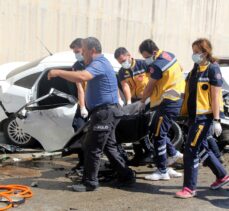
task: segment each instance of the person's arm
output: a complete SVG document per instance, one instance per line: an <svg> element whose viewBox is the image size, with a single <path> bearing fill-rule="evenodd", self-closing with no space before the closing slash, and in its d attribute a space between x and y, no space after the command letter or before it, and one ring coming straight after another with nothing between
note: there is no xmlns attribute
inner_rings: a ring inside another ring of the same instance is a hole
<svg viewBox="0 0 229 211"><path fill-rule="evenodd" d="M213 132L218 138L222 132L222 127L220 123L220 93L223 82L222 77L219 66L214 64L215 65L210 66L209 72L210 86L211 104L211 106L213 114L214 121L213 122Z"/></svg>
<svg viewBox="0 0 229 211"><path fill-rule="evenodd" d="M88 112L85 105L85 93L83 88L82 83L76 83L78 94L78 98L79 102L80 110L81 117L86 118L88 117Z"/></svg>
<svg viewBox="0 0 229 211"><path fill-rule="evenodd" d="M146 99L151 96L151 95L153 91L153 87L154 89L155 84L157 81L156 79L150 78L148 83L144 90L142 99L141 100L142 103L145 103Z"/></svg>
<svg viewBox="0 0 229 211"><path fill-rule="evenodd" d="M80 108L86 107L85 106L85 95L83 87L81 83L76 83L78 95L79 104Z"/></svg>
<svg viewBox="0 0 229 211"><path fill-rule="evenodd" d="M211 86L211 103L214 119L219 119L220 117L219 118L220 108L220 93L221 87L213 86Z"/></svg>
<svg viewBox="0 0 229 211"><path fill-rule="evenodd" d="M149 67L150 78L148 83L144 90L143 95L141 102L144 103L145 103L146 99L150 97L153 91L153 89L158 79L159 81L162 77L162 71L156 66L152 64Z"/></svg>
<svg viewBox="0 0 229 211"><path fill-rule="evenodd" d="M119 87L118 89L118 99L119 103L123 108L124 102L121 97Z"/></svg>
<svg viewBox="0 0 229 211"><path fill-rule="evenodd" d="M49 70L48 76L48 80L52 80L51 79L56 77L60 77L66 80L73 82L79 82L91 80L93 77L93 76L90 72L86 71L87 70L72 72L74 71L67 71L55 69L54 69L50 71Z"/></svg>
<svg viewBox="0 0 229 211"><path fill-rule="evenodd" d="M126 99L127 104L131 104L131 91L128 83L124 80L122 81L121 82L122 87L124 94L124 95Z"/></svg>

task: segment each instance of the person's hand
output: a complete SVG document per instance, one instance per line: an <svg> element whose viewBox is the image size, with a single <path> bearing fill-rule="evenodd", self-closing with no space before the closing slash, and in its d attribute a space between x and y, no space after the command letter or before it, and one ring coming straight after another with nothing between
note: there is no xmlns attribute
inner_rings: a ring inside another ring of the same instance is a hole
<svg viewBox="0 0 229 211"><path fill-rule="evenodd" d="M60 70L56 69L53 69L49 71L48 74L48 80L52 80L51 79L59 76Z"/></svg>
<svg viewBox="0 0 229 211"><path fill-rule="evenodd" d="M82 107L81 109L80 107L80 112L82 117L85 118L89 117L88 116L88 112L86 108L87 107Z"/></svg>
<svg viewBox="0 0 229 211"><path fill-rule="evenodd" d="M131 100L128 100L127 103L127 105L130 105L132 103Z"/></svg>
<svg viewBox="0 0 229 211"><path fill-rule="evenodd" d="M222 131L222 127L220 123L221 122L215 121L213 121L213 125L212 130L213 128L213 134L217 135L215 136L218 137L221 135Z"/></svg>
<svg viewBox="0 0 229 211"><path fill-rule="evenodd" d="M120 97L119 99L119 103L122 108L124 106L124 102Z"/></svg>

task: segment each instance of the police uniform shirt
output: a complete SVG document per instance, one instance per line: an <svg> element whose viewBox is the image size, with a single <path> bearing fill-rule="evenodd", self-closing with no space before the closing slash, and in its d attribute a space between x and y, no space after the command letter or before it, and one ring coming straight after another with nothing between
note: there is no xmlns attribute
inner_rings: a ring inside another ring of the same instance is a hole
<svg viewBox="0 0 229 211"><path fill-rule="evenodd" d="M130 69L126 69L122 68L120 69L118 74L120 82L121 81L126 81L130 87L131 93L132 98L139 98L147 84L149 80L149 76L148 69L147 65L144 60L132 59L132 63L133 63Z"/></svg>
<svg viewBox="0 0 229 211"><path fill-rule="evenodd" d="M100 55L93 59L93 61L84 69L87 71L92 74L93 78L87 82L86 97L86 103L87 107L90 111L96 107L101 105L112 104L118 104L118 87L116 75L114 70L112 66L108 60L102 55Z"/></svg>
<svg viewBox="0 0 229 211"><path fill-rule="evenodd" d="M211 115L202 115L196 116L196 102L197 90L197 86L198 80L201 73L201 77L205 77L209 78L209 81L210 85L218 87L222 87L223 82L221 72L218 64L216 63L215 63L210 65L210 64L202 66L197 65L199 64L194 64L194 66L192 70L188 75L187 77L189 89L189 95L187 103L188 109L188 114L191 119L196 119L194 118L200 119L204 119L208 117L212 117L212 113ZM206 91L209 87L205 84L200 88L204 91Z"/></svg>

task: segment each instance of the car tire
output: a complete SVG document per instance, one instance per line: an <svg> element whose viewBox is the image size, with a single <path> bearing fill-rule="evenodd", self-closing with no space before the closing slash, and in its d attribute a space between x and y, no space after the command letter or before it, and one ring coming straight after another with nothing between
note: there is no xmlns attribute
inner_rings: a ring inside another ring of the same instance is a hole
<svg viewBox="0 0 229 211"><path fill-rule="evenodd" d="M181 151L181 149L183 145L184 140L183 139L183 134L181 129L179 125L179 124L174 121L172 121L172 125L170 130L168 136L170 136L171 140L172 143L177 150Z"/></svg>
<svg viewBox="0 0 229 211"><path fill-rule="evenodd" d="M221 135L220 138L219 138L217 143L220 150L221 151L223 151L226 145L229 145L229 127L228 125L224 126L226 125L222 125L223 130Z"/></svg>
<svg viewBox="0 0 229 211"><path fill-rule="evenodd" d="M36 142L36 140L28 134L23 132L21 128L20 129L17 123L15 118L9 118L4 122L3 129L4 135L9 144L21 147L28 147L33 146Z"/></svg>

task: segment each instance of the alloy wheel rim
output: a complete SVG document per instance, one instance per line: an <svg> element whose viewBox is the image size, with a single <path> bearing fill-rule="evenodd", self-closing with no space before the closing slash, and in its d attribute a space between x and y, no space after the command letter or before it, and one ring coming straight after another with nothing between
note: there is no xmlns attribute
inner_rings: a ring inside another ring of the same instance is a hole
<svg viewBox="0 0 229 211"><path fill-rule="evenodd" d="M17 144L26 144L30 141L31 137L30 135L26 133L20 128L19 127L16 121L17 120L12 120L8 125L7 131L9 136L11 140Z"/></svg>

